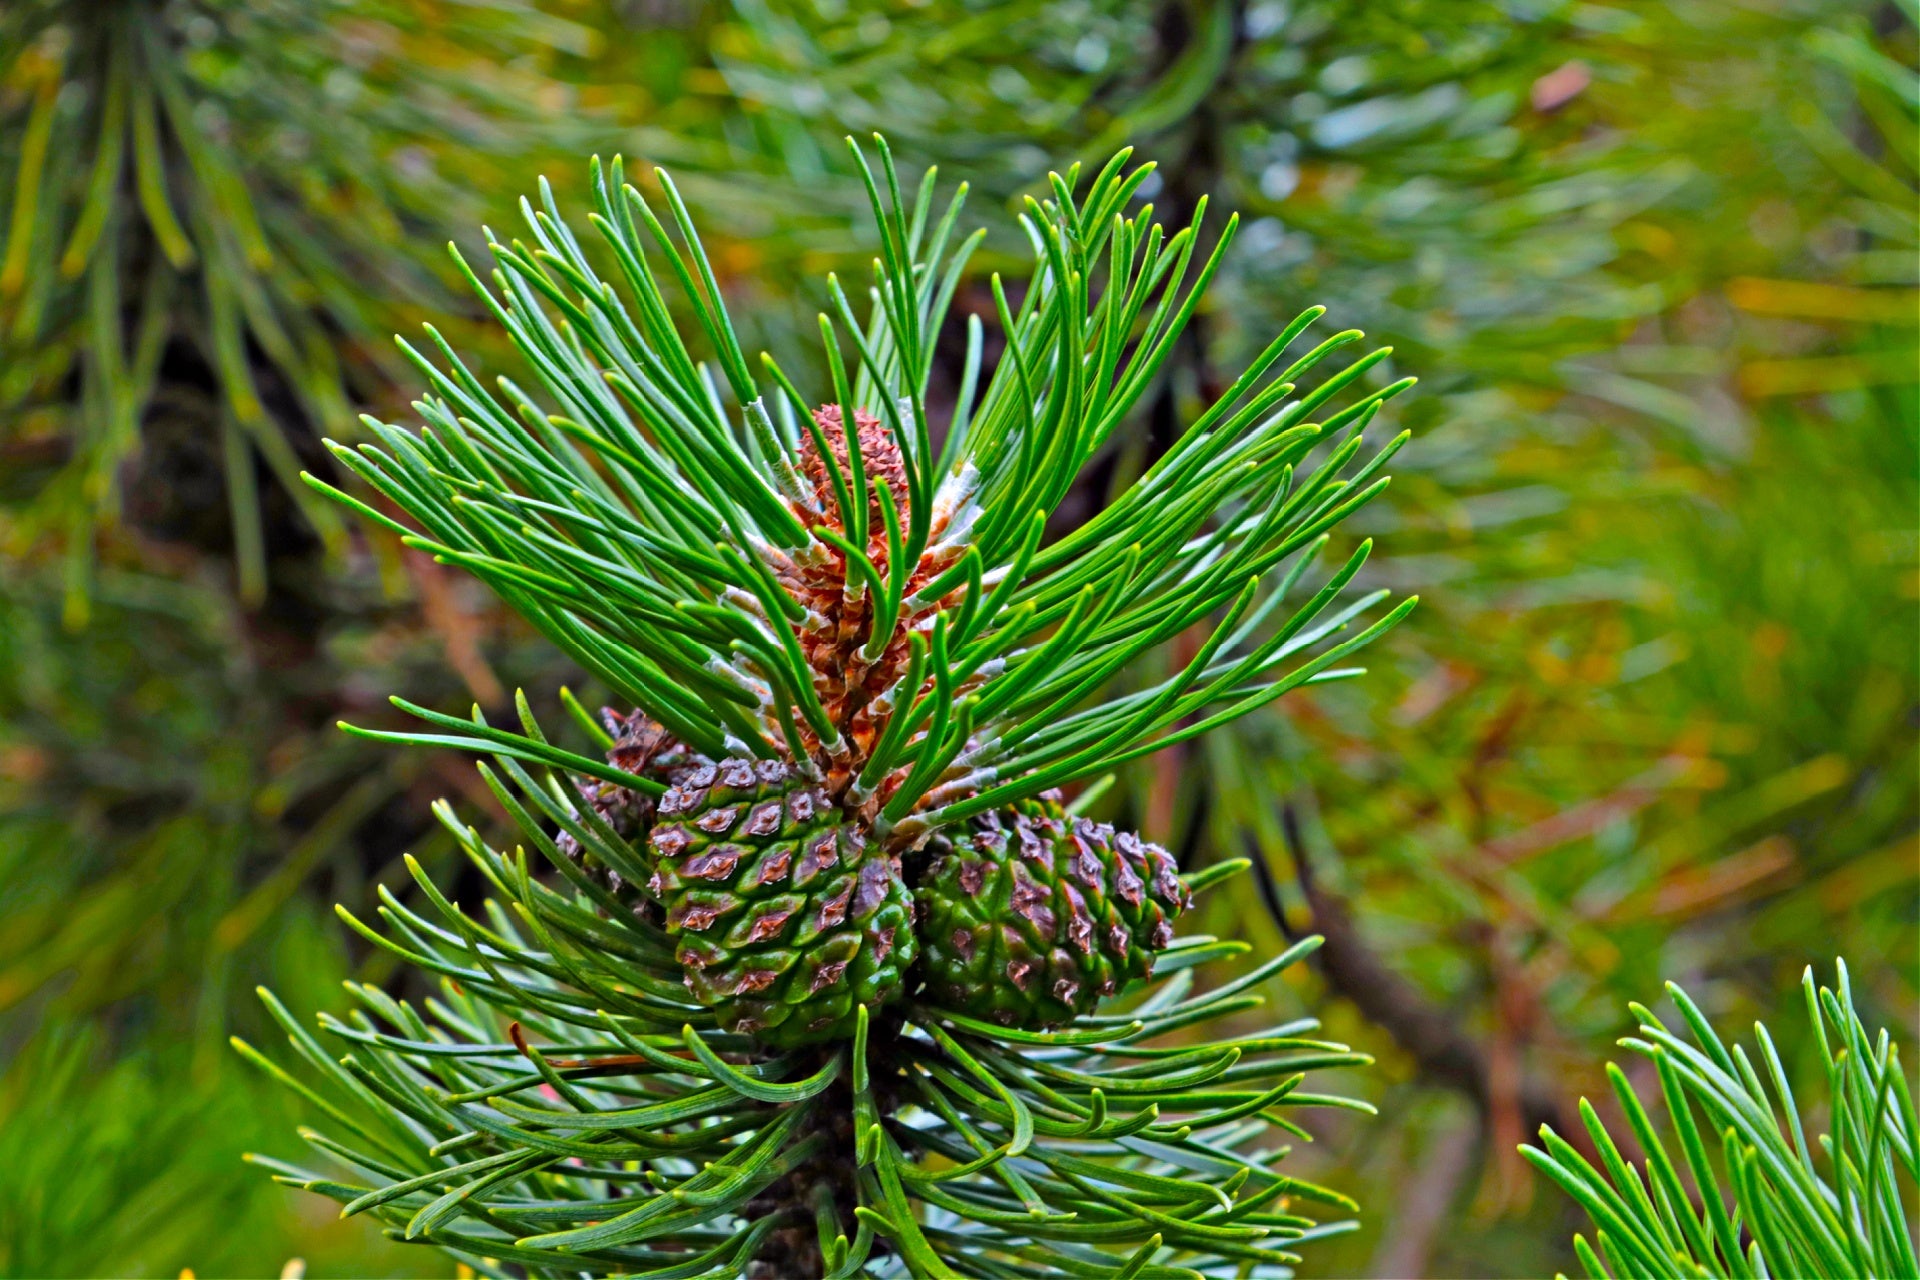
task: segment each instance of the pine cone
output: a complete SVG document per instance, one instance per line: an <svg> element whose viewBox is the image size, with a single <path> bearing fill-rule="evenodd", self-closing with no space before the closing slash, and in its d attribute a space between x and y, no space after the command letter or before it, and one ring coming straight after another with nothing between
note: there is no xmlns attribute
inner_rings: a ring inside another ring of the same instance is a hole
<svg viewBox="0 0 1920 1280"><path fill-rule="evenodd" d="M821 790L781 761L732 759L687 768L660 802L649 842L656 862L651 889L666 911L666 930L676 941L687 988L701 1004L717 1010L723 1027L780 1047L850 1035L856 1005L878 1008L896 997L916 951L910 896L897 861L846 819Z"/></svg>
<svg viewBox="0 0 1920 1280"><path fill-rule="evenodd" d="M915 893L923 949L918 970L930 998L961 1013L1007 1025L1033 1028L1064 1025L1131 980L1150 977L1155 953L1173 941L1172 919L1192 901L1166 850L1111 826L1068 815L1053 801L1035 801L975 818L951 839L934 838L932 859Z"/></svg>
<svg viewBox="0 0 1920 1280"><path fill-rule="evenodd" d="M887 487L897 511L906 511L908 500L905 465L898 443L877 415L861 408L854 411L855 435L862 453L862 468L872 488L868 501L869 553L884 556L886 545L878 488ZM807 524L845 532L826 461L820 453L810 432L801 439L797 467L813 486L817 512L799 512ZM851 475L850 451L841 408L838 404L822 404L812 413L844 483Z"/></svg>
<svg viewBox="0 0 1920 1280"><path fill-rule="evenodd" d="M693 755L666 730L637 710L625 716L608 706L600 711L602 721L616 741L606 754L610 763L631 773L669 780L692 763ZM642 793L606 780L579 778L574 782L584 802L620 837L641 849L655 810L653 799ZM626 886L618 872L584 851L572 835L563 831L555 839L560 851L600 879L610 891L630 900L638 886Z"/></svg>
<svg viewBox="0 0 1920 1280"><path fill-rule="evenodd" d="M814 561L784 560L774 563L775 580L807 613L797 636L825 712L853 746L857 757L872 749L883 726L875 712L874 700L896 683L907 668L910 631L925 628L926 607L904 610L871 662L861 654L872 638L874 601L870 590L852 590L845 556L829 546ZM889 572L889 546L879 493L885 488L897 513L910 511L904 457L889 428L870 412L855 410L854 429L868 486L865 553L882 575ZM808 432L799 447L798 471L812 487L814 508L791 503L796 517L811 528L849 535L831 480L827 461ZM826 404L813 411L815 423L843 480L851 473L847 433L839 405ZM904 591L909 598L959 558L955 547L935 545L907 573ZM837 797L857 770L857 758L850 764L828 763L829 787ZM929 535L936 540L949 528L945 512L934 512ZM803 724L800 735L811 749L813 730Z"/></svg>

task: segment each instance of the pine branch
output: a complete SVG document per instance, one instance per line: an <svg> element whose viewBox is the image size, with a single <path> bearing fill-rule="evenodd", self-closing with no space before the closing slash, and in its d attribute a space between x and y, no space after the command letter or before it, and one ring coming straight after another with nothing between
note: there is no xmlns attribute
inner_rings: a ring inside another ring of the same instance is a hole
<svg viewBox="0 0 1920 1280"><path fill-rule="evenodd" d="M1854 1007L1847 966L1839 961L1836 989L1817 988L1810 967L1801 979L1808 1017L1826 1079L1827 1133L1812 1132L1767 1027L1755 1024L1758 1066L1742 1046L1728 1047L1681 988L1666 984L1692 1042L1675 1034L1643 1006L1631 1005L1640 1033L1619 1043L1653 1062L1677 1156L1619 1066L1608 1064L1609 1080L1645 1161L1631 1165L1585 1098L1580 1102L1582 1123L1599 1154L1599 1164L1577 1152L1552 1127L1541 1128L1541 1147L1521 1146L1520 1154L1588 1210L1597 1231L1593 1243L1576 1235L1575 1246L1590 1276L1899 1276L1920 1275L1908 1207L1920 1178L1914 1096L1887 1031L1870 1038ZM1698 1118L1703 1116L1719 1149L1714 1159ZM1683 1166L1698 1198L1681 1179Z"/></svg>
<svg viewBox="0 0 1920 1280"><path fill-rule="evenodd" d="M493 896L474 917L410 863L427 910L383 893L378 923L341 915L368 942L443 980L427 1018L370 990L354 1020L322 1024L352 1048L340 1065L296 1039L342 1100L313 1099L358 1137L312 1140L361 1180L282 1174L489 1273L692 1275L716 1268L758 1276L1121 1274L1161 1277L1291 1264L1290 1244L1332 1231L1293 1210L1297 1200L1353 1209L1339 1193L1276 1173L1263 1136L1297 1106L1367 1107L1302 1088L1307 1073L1367 1061L1300 1022L1191 1046L1180 1033L1261 1006L1259 988L1319 945L1309 938L1219 988L1199 988L1195 969L1245 954L1244 945L1174 932L1194 893L1163 849L1066 811L1055 788L1192 737L1299 687L1358 674L1337 664L1398 623L1415 603L1350 591L1366 544L1309 594L1302 585L1332 526L1376 495L1400 436L1363 458L1365 430L1405 380L1348 397L1382 352L1303 386L1313 368L1359 335L1340 334L1270 374L1321 313L1309 311L1128 491L1081 529L1046 543L1047 519L1155 383L1232 240L1233 222L1203 254L1198 223L1167 233L1135 197L1149 170L1117 155L1082 189L1076 167L1019 217L1035 257L1017 312L996 277L1007 349L937 442L927 401L931 344L975 238L953 243L961 199L937 206L930 172L910 204L885 142L853 150L881 245L865 312L830 278L818 400L763 356L786 430L776 425L685 205L664 173L667 221L610 165L592 167L598 255L574 238L547 188L521 208L529 241L492 236L489 279L459 263L532 372L486 389L435 332L418 430L367 420L370 442L335 455L406 521L313 482L439 559L474 573L633 709L592 719L565 698L605 761L555 745L520 696L518 731L394 701L439 732L351 732L491 756L481 773L522 839L510 854L440 812ZM1196 652L1157 685L1116 693L1120 673L1177 634L1199 631Z"/></svg>

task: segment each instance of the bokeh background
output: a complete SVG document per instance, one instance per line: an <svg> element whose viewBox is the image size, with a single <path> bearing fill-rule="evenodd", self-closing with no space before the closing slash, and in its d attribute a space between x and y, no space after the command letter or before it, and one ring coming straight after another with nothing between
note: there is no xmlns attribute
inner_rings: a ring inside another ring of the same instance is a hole
<svg viewBox="0 0 1920 1280"><path fill-rule="evenodd" d="M1160 164L1152 199L1175 218L1206 200L1243 218L1223 279L1143 417L1082 487L1081 512L1149 460L1283 320L1312 302L1396 349L1387 371L1422 379L1395 411L1415 433L1394 486L1349 534L1381 540L1367 572L1424 604L1371 658L1369 679L1294 698L1226 733L1143 762L1101 803L1197 864L1252 855L1259 877L1208 905L1207 927L1268 946L1307 930L1328 936L1323 963L1274 993L1380 1059L1339 1083L1380 1106L1379 1119L1329 1123L1298 1161L1366 1206L1360 1230L1313 1250L1306 1275L1536 1276L1570 1263L1571 1209L1512 1154L1542 1120L1564 1127L1639 1000L1675 977L1726 1027L1768 1016L1791 1046L1800 968L1848 955L1866 1016L1911 1038L1920 991L1920 635L1916 394L1916 8L1912 1L1070 0L7 0L0 13L0 1276L271 1275L298 1257L312 1276L450 1275L450 1266L270 1184L241 1153L293 1150L299 1105L228 1050L227 1037L271 1038L251 992L268 982L297 1009L336 1006L339 981L405 982L329 914L402 885L401 852L452 868L426 808L441 793L486 816L470 763L348 740L334 721L382 722L388 692L454 712L578 679L469 583L312 505L293 475L330 466L319 437L353 438L358 410L404 417L413 373L388 338L431 320L484 364L501 351L442 251L516 222L515 202L544 173L565 203L594 151L673 168L754 342L784 352L811 326L827 269L861 277L872 251L840 137L884 128L904 165L971 181L970 215L995 222L1052 169L1129 144ZM957 308L992 313L984 275L1022 247L993 238Z"/></svg>

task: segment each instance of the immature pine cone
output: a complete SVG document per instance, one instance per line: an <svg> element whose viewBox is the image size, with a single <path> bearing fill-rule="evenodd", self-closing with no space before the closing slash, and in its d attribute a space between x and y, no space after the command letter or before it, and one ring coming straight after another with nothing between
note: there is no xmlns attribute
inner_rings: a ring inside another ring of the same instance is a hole
<svg viewBox="0 0 1920 1280"><path fill-rule="evenodd" d="M1056 802L1042 800L982 815L948 837L935 837L933 857L915 892L922 949L919 971L930 1000L964 1014L1010 1026L1045 1027L1064 1025L1131 980L1150 977L1154 954L1173 941L1172 918L1192 903L1190 894L1165 849L1110 826L1067 815Z"/></svg>
<svg viewBox="0 0 1920 1280"><path fill-rule="evenodd" d="M821 789L781 761L731 759L689 767L662 799L648 841L656 863L651 890L666 911L666 930L676 941L687 987L699 1002L716 1010L723 1027L783 1047L849 1035L857 1005L877 1009L900 994L904 972L915 956L911 896L901 877L900 863L839 813Z"/></svg>

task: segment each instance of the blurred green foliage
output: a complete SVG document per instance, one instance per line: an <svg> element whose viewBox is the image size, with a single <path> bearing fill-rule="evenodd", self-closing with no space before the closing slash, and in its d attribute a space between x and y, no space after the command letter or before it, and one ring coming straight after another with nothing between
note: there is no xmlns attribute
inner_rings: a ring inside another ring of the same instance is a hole
<svg viewBox="0 0 1920 1280"><path fill-rule="evenodd" d="M236 4L210 0L34 0L0 13L0 47L7 59L0 97L0 167L10 175L10 213L0 265L0 419L14 442L44 441L58 474L38 489L36 515L66 532L69 618L84 619L93 543L88 527L121 514L124 465L139 447L143 420L191 361L212 385L203 408L221 453L241 595L256 605L265 596L268 547L254 490L257 458L299 505L301 519L337 553L345 548L342 523L298 483L297 424L342 423L400 367L383 339L394 328L449 309L437 234L481 215L480 196L522 176L514 161L569 140L570 94L538 69L547 49L587 52L592 33L524 6L369 2Z"/></svg>
<svg viewBox="0 0 1920 1280"><path fill-rule="evenodd" d="M299 1118L282 1090L209 1060L191 1060L188 1051L160 1036L145 1037L132 1052L107 1053L96 1028L62 1022L43 1028L0 1075L0 1244L0 1272L12 1276L174 1276L187 1264L201 1276L271 1276L297 1257L316 1275L452 1275L452 1266L413 1257L328 1213L291 1212L283 1191L240 1163L246 1151L278 1140ZM311 906L282 917L272 953L256 971L298 982L319 996L342 969L331 921Z"/></svg>
<svg viewBox="0 0 1920 1280"><path fill-rule="evenodd" d="M1535 1106L1595 1094L1625 999L1678 977L1719 1023L1773 1011L1803 965L1845 946L1867 1020L1910 1027L1920 989L1916 472L1915 14L1911 3L1725 5L1456 0L1061 3L625 0L547 5L338 0L322 5L28 1L0 9L0 549L0 1198L0 1274L270 1274L298 1254L319 1274L395 1273L433 1260L320 1229L234 1158L289 1123L220 1048L258 980L298 989L367 969L314 904L365 901L402 847L427 855L422 799L471 782L464 769L352 745L327 726L393 692L448 710L557 679L552 660L450 575L316 525L278 481L364 405L392 408L409 375L380 336L429 316L462 327L439 246L510 215L538 166L566 185L589 148L668 163L699 212L749 341L779 349L808 332L824 269L858 280L839 134L884 127L905 164L938 163L989 202L1009 201L1067 162L1128 141L1161 164L1158 205L1241 211L1241 237L1210 309L1133 439L1095 483L1125 480L1279 317L1315 301L1398 350L1385 375L1423 378L1392 424L1417 428L1397 485L1353 535L1382 538L1367 573L1424 601L1365 680L1142 766L1105 800L1195 862L1256 851L1274 894L1212 924L1267 944L1343 908L1355 948L1401 984L1391 1009L1333 969L1299 996L1384 1064L1365 1078L1384 1119L1325 1130L1308 1173L1361 1199L1367 1229L1316 1259L1330 1274L1533 1274L1568 1263L1569 1212L1510 1156ZM1436 1015L1478 1062L1478 1087L1437 1073L1407 1012ZM87 1179L50 1207L47 1182L79 1168Z"/></svg>

